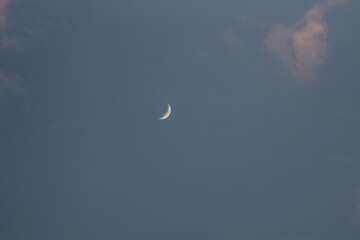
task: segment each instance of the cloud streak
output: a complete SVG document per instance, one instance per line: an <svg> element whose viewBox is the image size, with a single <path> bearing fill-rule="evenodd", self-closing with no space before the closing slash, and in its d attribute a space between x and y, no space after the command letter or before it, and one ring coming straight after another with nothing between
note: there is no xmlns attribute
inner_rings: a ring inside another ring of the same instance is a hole
<svg viewBox="0 0 360 240"><path fill-rule="evenodd" d="M8 15L8 7L11 1L12 0L0 0L0 29L3 30L7 27L8 23L7 21Z"/></svg>
<svg viewBox="0 0 360 240"><path fill-rule="evenodd" d="M276 57L282 65L286 71L290 73L295 78L302 81L308 82L313 80L318 70L324 62L327 55L327 37L328 29L324 17L325 12L327 11L329 7L339 3L345 3L347 0L332 0L314 5L303 17L294 24L290 26L287 26L279 24L272 25L271 30L265 40L266 47L270 54Z"/></svg>

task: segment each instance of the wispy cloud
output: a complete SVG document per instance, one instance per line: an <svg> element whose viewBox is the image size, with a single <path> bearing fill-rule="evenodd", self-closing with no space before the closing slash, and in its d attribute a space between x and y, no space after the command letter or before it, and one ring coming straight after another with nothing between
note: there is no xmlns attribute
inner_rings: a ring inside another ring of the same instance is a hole
<svg viewBox="0 0 360 240"><path fill-rule="evenodd" d="M317 4L310 9L303 17L294 24L290 26L286 26L281 24L276 24L271 27L271 30L265 41L265 45L270 53L279 59L285 70L289 72L294 78L304 81L313 81L317 71L324 62L327 54L327 37L328 29L324 17L326 10L331 6L340 3L345 3L347 0L328 0L328 1Z"/></svg>
<svg viewBox="0 0 360 240"><path fill-rule="evenodd" d="M18 40L18 39L9 36L9 30L8 21L9 9L10 3L14 0L0 0L0 48L5 49L9 49L20 50L21 48L20 44Z"/></svg>
<svg viewBox="0 0 360 240"><path fill-rule="evenodd" d="M20 50L22 47L18 40L19 39L8 37L10 36L5 36L0 39L0 47L5 48L10 48L16 50Z"/></svg>
<svg viewBox="0 0 360 240"><path fill-rule="evenodd" d="M8 29L8 17L9 5L12 0L0 0L0 48L9 48L18 50L20 49L20 45L17 39L9 37L7 27ZM20 78L16 75L12 76L5 74L0 68L0 97L10 93L18 95L24 93L26 90L20 86Z"/></svg>
<svg viewBox="0 0 360 240"><path fill-rule="evenodd" d="M244 44L238 32L234 30L230 29L228 29L224 31L222 35L222 39L225 45L230 48L235 49L240 49L244 48Z"/></svg>
<svg viewBox="0 0 360 240"><path fill-rule="evenodd" d="M11 0L0 0L0 29L3 30L7 27L8 23L7 19L8 17L8 7Z"/></svg>
<svg viewBox="0 0 360 240"><path fill-rule="evenodd" d="M25 93L26 91L27 90L20 86L20 80L19 76L15 75L16 76L12 76L5 74L1 69L0 71L0 95L6 95L4 94L10 93L18 95Z"/></svg>

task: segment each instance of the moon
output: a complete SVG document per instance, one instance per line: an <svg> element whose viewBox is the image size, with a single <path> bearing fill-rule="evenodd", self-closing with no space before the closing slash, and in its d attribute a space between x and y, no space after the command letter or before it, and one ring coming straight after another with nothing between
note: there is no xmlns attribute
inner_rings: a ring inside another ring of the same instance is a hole
<svg viewBox="0 0 360 240"><path fill-rule="evenodd" d="M168 103L167 105L168 105L167 111L163 116L158 119L160 120L164 120L168 118L170 116L171 112L171 107Z"/></svg>

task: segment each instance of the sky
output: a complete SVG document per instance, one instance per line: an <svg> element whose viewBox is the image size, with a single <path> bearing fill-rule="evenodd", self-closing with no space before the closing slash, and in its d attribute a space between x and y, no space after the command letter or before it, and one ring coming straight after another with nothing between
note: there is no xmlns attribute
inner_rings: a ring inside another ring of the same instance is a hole
<svg viewBox="0 0 360 240"><path fill-rule="evenodd" d="M356 240L360 239L360 52L360 0L251 0L185 0L181 1L149 0L51 0L0 0L0 239L5 240L116 240ZM172 106L172 114L165 120L158 120L167 110L167 102Z"/></svg>

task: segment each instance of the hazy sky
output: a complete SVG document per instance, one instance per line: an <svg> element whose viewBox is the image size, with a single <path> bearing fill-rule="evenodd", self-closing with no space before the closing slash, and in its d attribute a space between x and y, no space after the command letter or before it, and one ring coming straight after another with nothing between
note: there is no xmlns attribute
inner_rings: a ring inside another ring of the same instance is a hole
<svg viewBox="0 0 360 240"><path fill-rule="evenodd" d="M0 240L7 240L298 240L359 240L360 234L360 1L356 0L271 0L181 0L176 1L162 0L51 0L0 0ZM166 111L167 103L172 105L172 114L164 122L157 119Z"/></svg>

